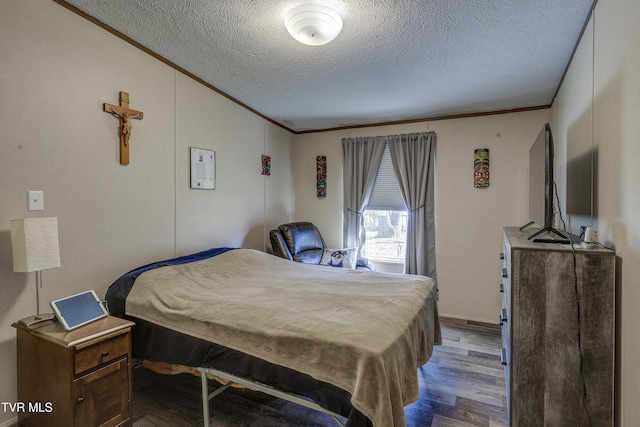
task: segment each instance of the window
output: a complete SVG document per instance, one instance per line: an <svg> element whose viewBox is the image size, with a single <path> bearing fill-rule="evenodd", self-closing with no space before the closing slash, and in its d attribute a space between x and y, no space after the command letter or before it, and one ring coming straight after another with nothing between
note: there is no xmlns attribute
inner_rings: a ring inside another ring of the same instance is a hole
<svg viewBox="0 0 640 427"><path fill-rule="evenodd" d="M379 210L366 209L364 217L366 236L364 251L367 257L376 260L398 262L404 262L405 258L407 227L407 211Z"/></svg>
<svg viewBox="0 0 640 427"><path fill-rule="evenodd" d="M343 168L344 197L343 216L343 247L358 247L363 256L371 256L367 254L366 234L372 238L372 244L376 243L380 224L377 212L374 217L366 211L389 211L389 221L392 225L393 211L401 211L400 218L406 213L406 231L407 239L402 238L393 240L396 248L405 242L403 270L405 274L425 275L437 280L435 253L434 180L436 134L432 131L426 132L372 137L342 138L344 159ZM379 192L385 185L384 173L386 167L394 171L388 182L394 189L385 193L401 201L400 206L382 197L378 198ZM397 171L392 167L391 152L395 160L397 154L399 166ZM401 257L396 249L395 262L400 261ZM370 215L365 228L364 215ZM372 250L374 258L381 255ZM395 180L396 171L401 180ZM383 156L383 164L379 166Z"/></svg>
<svg viewBox="0 0 640 427"><path fill-rule="evenodd" d="M385 145L380 165L377 172L373 190L364 217L364 224L366 237L363 254L371 259L396 262L404 262L405 258L407 225L407 212L394 171L388 146Z"/></svg>

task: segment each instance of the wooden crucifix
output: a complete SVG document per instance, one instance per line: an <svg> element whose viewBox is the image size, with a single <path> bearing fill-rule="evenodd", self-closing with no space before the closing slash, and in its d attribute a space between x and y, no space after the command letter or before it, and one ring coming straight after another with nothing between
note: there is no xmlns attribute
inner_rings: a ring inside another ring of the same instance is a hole
<svg viewBox="0 0 640 427"><path fill-rule="evenodd" d="M103 104L103 111L107 112L119 118L120 124L119 132L120 142L120 164L126 165L129 164L129 140L132 129L131 119L143 120L143 112L130 109L129 106L129 94L126 92L119 92L119 106L106 103Z"/></svg>

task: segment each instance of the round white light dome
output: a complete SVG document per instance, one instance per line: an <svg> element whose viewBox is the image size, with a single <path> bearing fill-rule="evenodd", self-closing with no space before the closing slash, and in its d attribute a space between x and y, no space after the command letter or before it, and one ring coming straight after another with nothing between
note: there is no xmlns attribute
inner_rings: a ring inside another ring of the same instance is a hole
<svg viewBox="0 0 640 427"><path fill-rule="evenodd" d="M343 23L339 14L327 6L316 4L305 4L292 8L285 16L285 25L290 34L297 40L302 43L313 46L323 45L335 39L341 31Z"/></svg>

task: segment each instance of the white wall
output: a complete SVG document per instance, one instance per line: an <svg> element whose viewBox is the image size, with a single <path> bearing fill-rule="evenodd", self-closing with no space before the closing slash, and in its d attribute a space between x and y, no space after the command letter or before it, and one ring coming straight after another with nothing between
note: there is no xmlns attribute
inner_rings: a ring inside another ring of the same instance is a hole
<svg viewBox="0 0 640 427"><path fill-rule="evenodd" d="M270 249L267 236L269 227L288 221L293 215L293 186L291 134L277 126L271 125L239 105L230 102L222 96L215 96L192 79L177 73L176 78L176 196L176 250L183 255L207 246L237 246L257 248L262 250ZM216 189L212 191L195 191L189 189L189 146L216 150ZM263 153L272 156L272 171L269 177L261 176L261 157Z"/></svg>
<svg viewBox="0 0 640 427"><path fill-rule="evenodd" d="M62 267L43 272L44 286L41 292L41 310L46 311L49 300L92 288L101 296L117 277L132 268L156 260L218 246L239 246L266 250L266 230L293 218L292 134L255 115L50 0L3 0L0 4L0 208L0 402L16 401L16 353L14 322L35 312L34 273L13 273L9 226L10 218L58 216ZM144 112L144 120L133 120L129 166L119 165L118 120L101 110L103 102L118 104L118 91L130 92L130 107ZM189 146L215 150L217 157L216 190L189 190ZM45 211L27 212L26 190L43 190ZM262 153L272 155L272 174L268 178L260 175ZM0 412L0 424L17 414Z"/></svg>
<svg viewBox="0 0 640 427"><path fill-rule="evenodd" d="M436 228L437 268L440 293L439 311L443 315L496 323L501 304L498 288L500 281L500 261L502 226L521 226L528 222L528 150L545 123L549 120L549 109L529 112L490 116L308 134L295 136L295 219L301 221L310 220L317 225L329 246L338 247L342 246L342 214L343 192L341 139L347 137L386 135L402 133L435 131L437 135L436 164ZM488 189L473 188L473 161L475 148L489 148L491 181ZM315 159L317 155L327 155L327 196L324 200L315 197Z"/></svg>
<svg viewBox="0 0 640 427"><path fill-rule="evenodd" d="M640 395L640 372L637 367L640 350L640 313L637 307L640 296L639 278L640 274L640 169L637 164L640 157L640 56L637 51L640 46L640 3L635 0L600 0L553 106L554 126L558 151L566 156L569 147L578 140L586 140L594 152L594 214L592 222L597 231L597 240L616 250L617 257L616 284L617 320L616 353L616 405L617 425L628 427L640 425L640 408L637 403Z"/></svg>

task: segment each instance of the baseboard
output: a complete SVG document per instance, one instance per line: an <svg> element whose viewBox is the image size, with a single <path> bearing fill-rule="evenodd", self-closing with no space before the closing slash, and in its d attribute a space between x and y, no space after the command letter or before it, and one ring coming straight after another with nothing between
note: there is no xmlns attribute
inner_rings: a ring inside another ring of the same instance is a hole
<svg viewBox="0 0 640 427"><path fill-rule="evenodd" d="M18 423L18 419L16 416L15 418L8 420L4 422L0 423L0 427L17 427Z"/></svg>
<svg viewBox="0 0 640 427"><path fill-rule="evenodd" d="M465 321L481 323L483 323L491 325L499 325L499 323L496 319L490 320L473 318L442 313L440 313L439 316L441 318L458 320Z"/></svg>

